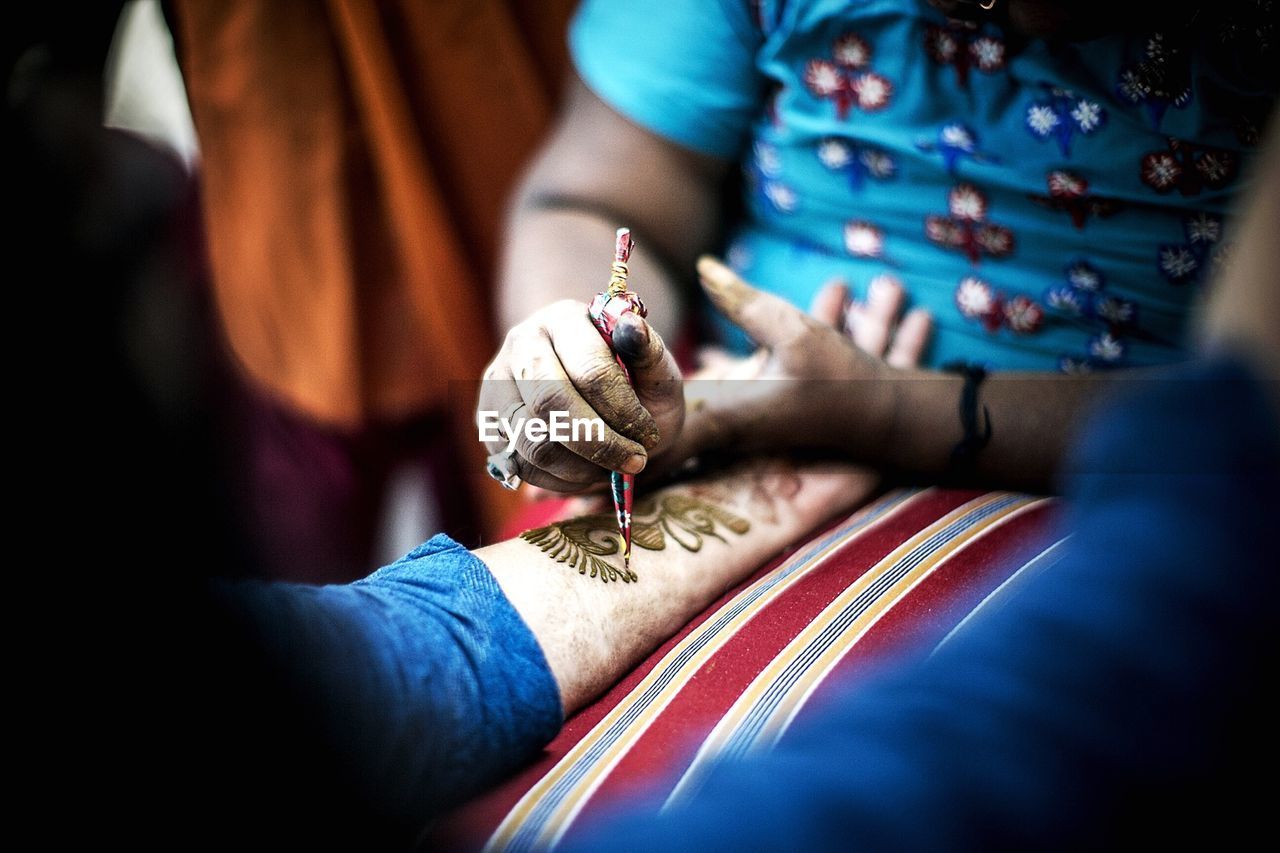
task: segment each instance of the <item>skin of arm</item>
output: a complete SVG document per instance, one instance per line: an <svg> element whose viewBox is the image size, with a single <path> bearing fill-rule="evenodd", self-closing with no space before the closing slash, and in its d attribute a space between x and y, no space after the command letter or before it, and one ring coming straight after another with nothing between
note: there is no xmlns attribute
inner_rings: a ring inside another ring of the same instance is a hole
<svg viewBox="0 0 1280 853"><path fill-rule="evenodd" d="M1274 638L1264 592L1275 574L1266 570L1275 496L1252 420L1221 421L1205 430L1187 430L1184 425L1224 416L1210 405L1149 408L1140 419L1116 419L1093 438L1104 458L1095 486L1082 485L1084 530L1074 533L1066 559L1023 586L1014 602L942 647L923 669L908 669L876 688L861 682L806 733L797 726L772 759L758 756L725 770L718 800L714 782L687 808L602 824L598 834L577 840L583 851L605 843L648 850L732 845L734 831L758 846L766 833L786 826L785 842L800 849L821 843L796 834L813 827L845 846L882 846L887 838L899 849L1114 846L1119 838L1187 835L1188 820L1168 820L1178 802L1202 818L1207 831L1251 834L1252 826L1240 826L1241 800L1264 795L1249 784L1223 786L1254 759L1269 705L1253 692ZM1199 331L1200 354L1242 356L1280 416L1280 136L1273 136L1262 160L1232 261L1213 282ZM1184 469L1169 449L1191 453L1243 438L1247 464L1218 446L1209 468ZM1146 436L1133 428L1157 429L1155 456L1141 461ZM788 799L778 771L791 773L805 789ZM947 714L949 690L959 714ZM1071 743L1077 737L1094 740L1091 747ZM978 707L971 722L959 718ZM739 810L726 822L726 806ZM837 746L832 733L849 737Z"/></svg>
<svg viewBox="0 0 1280 853"><path fill-rule="evenodd" d="M652 523L650 547L638 546L630 564L638 578L632 582L604 582L523 537L476 550L539 643L558 685L566 717L603 691L720 595L821 522L862 502L875 488L879 478L872 472L837 463L799 465L774 459L754 459L704 479L665 488L651 495L652 512L637 511L637 524ZM611 512L587 524L596 543L618 535ZM621 572L621 558L615 553L601 558Z"/></svg>
<svg viewBox="0 0 1280 853"><path fill-rule="evenodd" d="M551 135L519 185L509 212L498 282L499 324L506 337L485 371L476 413L521 411L525 417L549 419L556 410L602 419L608 427L607 442L551 442L519 446L512 461L523 482L561 492L577 491L605 479L610 471L636 472L678 437L683 413L679 391L680 372L664 341L681 327L685 314L678 271L691 270L694 258L710 245L719 226L720 188L728 163L684 149L625 120L576 79L570 79L563 110ZM629 330L636 347L627 357L637 387L633 390L586 314L589 300L606 284L615 231L622 224L639 236L631 256L629 283L647 303L653 326L631 314L620 325L640 324ZM488 445L490 454L502 451L502 441Z"/></svg>
<svg viewBox="0 0 1280 853"><path fill-rule="evenodd" d="M684 435L670 453L672 459L714 449L750 452L765 448L806 446L834 450L860 461L921 475L940 475L950 470L952 449L964 436L958 410L964 383L963 376L919 368L895 368L857 348L852 340L774 295L753 288L715 258L703 257L697 264L704 288L717 307L762 347L761 377L780 381L739 383L701 396L686 418ZM1075 424L1106 386L1156 372L1132 370L1078 377L1029 372L991 373L980 386L979 411L986 408L992 425L991 440L965 478L978 483L1040 491L1049 490Z"/></svg>
<svg viewBox="0 0 1280 853"><path fill-rule="evenodd" d="M1245 209L1235 255L1212 285L1199 336L1201 349L1209 353L1225 350L1236 353L1248 359L1261 378L1268 380L1274 409L1280 416L1280 287L1276 284L1280 273L1280 135L1277 115L1272 114L1272 132L1259 163L1251 202Z"/></svg>
<svg viewBox="0 0 1280 853"><path fill-rule="evenodd" d="M518 471L526 482L556 491L577 491L632 463L663 471L704 450L749 453L770 448L821 447L847 454L851 459L930 478L949 471L952 450L964 436L958 413L964 378L932 370L893 368L824 328L825 342L809 334L822 324L798 325L803 312L773 296L755 302L756 292L725 267L704 257L697 269L714 303L778 358L768 375L804 380L861 380L835 387L829 382L782 384L758 391L754 406L736 397L720 408L710 397L686 390L683 397L703 400L700 412L690 412L679 435L679 371L656 369L654 388L665 389L639 401L610 370L611 354L595 342L585 321L585 304L604 279L604 260L618 224L625 223L641 236L633 259L631 281L649 306L655 350L677 331L685 316L680 275L713 242L719 228L719 193L728 163L677 146L627 121L578 81L570 80L564 109L549 139L520 184L510 211L499 283L500 324L511 331L488 370L480 408L504 412L523 396L530 414L545 418L549 409L594 409L612 429L606 442L588 449L554 444L520 449ZM990 413L992 438L964 476L972 482L1041 491L1050 489L1073 425L1107 384L1143 375L1143 371L1118 371L1104 376L1071 377L1029 373L992 374L982 384L978 403ZM527 366L551 365L571 394L541 395L513 382ZM584 340L601 352L578 353ZM718 294L711 282L727 281Z"/></svg>
<svg viewBox="0 0 1280 853"><path fill-rule="evenodd" d="M606 280L607 260L617 226L626 225L639 237L631 264L631 282L649 306L655 330L671 340L685 317L682 280L698 255L711 246L719 226L719 191L729 163L680 147L624 119L574 77L568 82L564 107L551 135L519 184L509 212L499 279L499 317L502 333L553 301L570 298L585 304Z"/></svg>
<svg viewBox="0 0 1280 853"><path fill-rule="evenodd" d="M750 449L785 446L788 438L804 432L812 444L839 450L854 458L927 474L948 471L952 448L964 437L957 412L964 381L961 377L918 368L897 369L868 356L844 338L781 300L750 287L720 262L706 257L698 265L703 285L717 306L765 348L763 374L804 379L778 383L744 383L753 393L710 394L687 416L684 434L671 456L690 456L715 446ZM1280 240L1275 239L1280 216L1280 134L1272 132L1258 160L1251 193L1241 206L1243 213L1237 252L1209 287L1207 303L1197 326L1198 348L1202 353L1228 352L1244 357L1267 383L1277 413L1280 408L1280 289L1275 285L1280 263ZM1131 380L1162 376L1160 369L1135 369L1099 375L1071 376L1016 372L990 374L982 384L978 401L990 412L992 436L969 475L976 481L1032 490L1048 491L1079 423L1095 400ZM793 422L780 426L778 413L814 412L805 431L797 430ZM830 387L838 380L842 391Z"/></svg>

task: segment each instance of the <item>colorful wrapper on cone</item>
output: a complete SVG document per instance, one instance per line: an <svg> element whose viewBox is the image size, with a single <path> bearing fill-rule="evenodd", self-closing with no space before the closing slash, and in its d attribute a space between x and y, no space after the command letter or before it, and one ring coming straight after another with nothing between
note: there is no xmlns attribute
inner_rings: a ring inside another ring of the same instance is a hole
<svg viewBox="0 0 1280 853"><path fill-rule="evenodd" d="M596 295L589 306L589 316L598 331L614 353L615 359L628 382L632 382L629 370L614 345L613 333L622 317L628 313L634 313L642 317L647 316L647 310L637 294L627 289L628 262L634 244L627 228L618 229L610 280L605 290ZM632 525L631 516L634 488L634 475L614 471L611 475L611 490L622 544L626 579L634 580L638 577L629 568L632 545Z"/></svg>

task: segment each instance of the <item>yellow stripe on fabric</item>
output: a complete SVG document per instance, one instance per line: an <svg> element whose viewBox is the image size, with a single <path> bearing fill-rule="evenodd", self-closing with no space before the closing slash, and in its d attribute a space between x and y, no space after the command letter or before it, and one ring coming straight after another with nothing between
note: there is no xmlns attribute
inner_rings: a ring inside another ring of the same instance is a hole
<svg viewBox="0 0 1280 853"><path fill-rule="evenodd" d="M892 590L878 600L874 610L869 610L860 617L852 628L844 633L838 642L829 647L791 689L785 699L771 715L757 742L773 744L782 736L814 692L851 648L888 612L926 578L963 549L1000 526L1044 503L1048 499L1028 499L984 520L982 524L968 530L962 539L953 540L945 554L938 554L894 586Z"/></svg>
<svg viewBox="0 0 1280 853"><path fill-rule="evenodd" d="M544 797L581 762L588 761L593 763L546 819L545 826L538 831L534 848L544 848L556 844L600 783L701 667L732 638L737 631L847 543L875 529L932 490L925 490L907 496L900 490L888 494L851 515L841 526L854 526L849 535L838 536L815 554L802 548L774 570L734 596L678 644L545 775L515 805L484 846L486 851L511 850L514 839ZM639 713L606 752L593 758L587 756L617 722L639 706ZM726 624L717 626L719 615L733 610L737 604L772 582L776 584ZM678 668L674 678L645 704L644 695L661 679L671 675L672 666ZM884 505L898 500L898 504L864 527L856 527L860 520L881 510ZM705 644L681 664L677 661L700 643ZM778 582L776 576L790 571L791 575ZM797 561L807 561L807 565L796 568Z"/></svg>
<svg viewBox="0 0 1280 853"><path fill-rule="evenodd" d="M955 509L918 532L896 548L851 584L813 619L756 677L703 742L688 769L674 788L664 808L677 801L695 787L707 765L722 751L769 688L820 636L852 602L891 573L901 562L949 527L995 503L1010 499L1010 493L992 491ZM782 702L794 713L834 664L893 604L954 553L1003 521L1038 501L1029 497L1012 503L942 543L916 566L877 597L874 604L856 618L851 624L787 692ZM795 702L797 687L803 691L799 705ZM820 675L813 673L815 667L822 669Z"/></svg>

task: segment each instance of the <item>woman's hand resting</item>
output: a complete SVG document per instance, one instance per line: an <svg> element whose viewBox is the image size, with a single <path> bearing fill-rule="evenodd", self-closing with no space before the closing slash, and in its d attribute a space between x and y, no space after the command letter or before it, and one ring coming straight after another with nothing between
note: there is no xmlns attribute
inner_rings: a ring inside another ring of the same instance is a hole
<svg viewBox="0 0 1280 853"><path fill-rule="evenodd" d="M776 296L754 288L721 262L706 256L697 265L702 284L717 308L761 346L746 360L717 355L703 361L707 368L685 381L686 422L678 441L655 462L653 470L666 469L707 450L747 453L792 448L826 448L841 451L852 445L867 448L884 441L892 421L893 391L889 379L896 370L918 365L932 330L932 318L920 308L902 314L906 295L901 285L888 276L872 281L865 302L852 301L844 283L830 282L817 293L808 314Z"/></svg>

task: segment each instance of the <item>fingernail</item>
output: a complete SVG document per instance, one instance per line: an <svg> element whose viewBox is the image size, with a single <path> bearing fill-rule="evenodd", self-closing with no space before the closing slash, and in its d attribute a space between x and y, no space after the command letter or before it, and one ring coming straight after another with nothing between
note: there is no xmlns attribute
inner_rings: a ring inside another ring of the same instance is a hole
<svg viewBox="0 0 1280 853"><path fill-rule="evenodd" d="M628 458L623 466L623 472L631 474L637 474L641 472L645 466L647 461L645 456L639 454L635 454Z"/></svg>
<svg viewBox="0 0 1280 853"><path fill-rule="evenodd" d="M745 299L745 294L742 288L736 287L738 280L732 270L711 256L703 256L698 260L697 269L702 285L723 309L731 311L737 308Z"/></svg>
<svg viewBox="0 0 1280 853"><path fill-rule="evenodd" d="M886 274L881 274L872 279L869 285L868 298L881 298L888 295L891 290L899 284L898 280L893 276Z"/></svg>
<svg viewBox="0 0 1280 853"><path fill-rule="evenodd" d="M616 349L626 358L634 360L644 355L649 345L647 325L637 316L633 314L626 314L621 318L612 335L612 341Z"/></svg>
<svg viewBox="0 0 1280 853"><path fill-rule="evenodd" d="M700 276L710 285L714 287L724 288L732 285L736 277L731 268L724 264L718 259L709 255L705 255L699 258L697 265L697 270Z"/></svg>
<svg viewBox="0 0 1280 853"><path fill-rule="evenodd" d="M700 275L711 277L716 277L723 278L725 273L729 272L729 268L712 255L706 254L701 256L697 259L696 268Z"/></svg>

